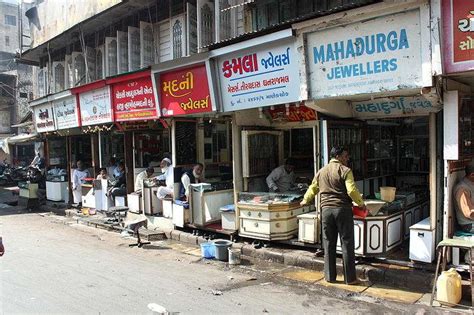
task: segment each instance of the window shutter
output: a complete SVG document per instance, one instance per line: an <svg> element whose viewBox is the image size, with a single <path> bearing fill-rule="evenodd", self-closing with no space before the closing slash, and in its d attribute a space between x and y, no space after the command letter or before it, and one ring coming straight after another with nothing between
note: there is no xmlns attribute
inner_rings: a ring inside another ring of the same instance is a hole
<svg viewBox="0 0 474 315"><path fill-rule="evenodd" d="M118 73L122 73L130 71L129 70L128 61L128 34L127 32L117 31L117 57Z"/></svg>
<svg viewBox="0 0 474 315"><path fill-rule="evenodd" d="M94 48L90 47L86 47L86 60L87 64L86 68L87 78L87 82L92 82L96 80L96 53Z"/></svg>
<svg viewBox="0 0 474 315"><path fill-rule="evenodd" d="M214 13L214 5L211 1L203 0L197 0L197 34L198 46L200 49L213 43L214 41L214 32L215 34L214 25L215 18Z"/></svg>
<svg viewBox="0 0 474 315"><path fill-rule="evenodd" d="M74 79L73 73L73 69L72 56L70 55L66 55L65 58L65 86L67 89L73 87Z"/></svg>
<svg viewBox="0 0 474 315"><path fill-rule="evenodd" d="M170 19L170 28L171 44L171 48L172 59L176 59L185 56L186 52L186 27L185 14L179 15L174 17Z"/></svg>
<svg viewBox="0 0 474 315"><path fill-rule="evenodd" d="M231 38L232 36L231 32L232 28L231 13L232 9L229 9L230 5L229 1L227 0L217 0L220 2L219 5L220 27L219 34L220 36L219 41L222 41Z"/></svg>
<svg viewBox="0 0 474 315"><path fill-rule="evenodd" d="M188 2L186 5L187 5L186 13L187 21L187 41L186 39L187 45L187 55L189 55L197 53L197 10L196 6Z"/></svg>
<svg viewBox="0 0 474 315"><path fill-rule="evenodd" d="M45 96L45 70L44 68L40 68L37 72L37 98Z"/></svg>
<svg viewBox="0 0 474 315"><path fill-rule="evenodd" d="M159 61L162 62L173 59L172 58L171 47L171 37L172 39L170 28L170 20L168 19L164 21L159 23L159 50L160 56Z"/></svg>
<svg viewBox="0 0 474 315"><path fill-rule="evenodd" d="M134 71L139 69L140 67L140 29L135 27L130 27L129 25L128 30L128 67L129 71Z"/></svg>
<svg viewBox="0 0 474 315"><path fill-rule="evenodd" d="M96 50L96 79L98 80L103 79L105 74L104 67L104 45L100 45Z"/></svg>
<svg viewBox="0 0 474 315"><path fill-rule="evenodd" d="M73 86L75 86L86 83L86 79L85 78L86 74L85 67L85 62L83 54L80 52L73 52L71 56L72 56L73 72Z"/></svg>
<svg viewBox="0 0 474 315"><path fill-rule="evenodd" d="M141 21L140 22L140 67L143 68L153 64L154 62L153 36L153 24Z"/></svg>
<svg viewBox="0 0 474 315"><path fill-rule="evenodd" d="M111 76L113 76L117 74L117 41L116 37L106 37L105 40L105 53L106 51L105 57L106 73L106 77Z"/></svg>
<svg viewBox="0 0 474 315"><path fill-rule="evenodd" d="M64 90L65 80L65 63L63 62L53 62L52 65L53 70L52 72L53 80L52 78L53 84L52 93L56 93Z"/></svg>
<svg viewBox="0 0 474 315"><path fill-rule="evenodd" d="M160 23L157 23L153 24L153 47L154 59L154 63L159 63L160 61Z"/></svg>

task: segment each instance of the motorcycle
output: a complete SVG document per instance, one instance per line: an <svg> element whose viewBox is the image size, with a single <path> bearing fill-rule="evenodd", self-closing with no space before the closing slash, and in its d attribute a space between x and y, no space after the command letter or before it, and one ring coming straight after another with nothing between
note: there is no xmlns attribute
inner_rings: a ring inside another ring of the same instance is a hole
<svg viewBox="0 0 474 315"><path fill-rule="evenodd" d="M21 181L25 181L27 178L27 168L23 167L16 167L6 166L3 172L0 176L0 186L11 185L16 185Z"/></svg>

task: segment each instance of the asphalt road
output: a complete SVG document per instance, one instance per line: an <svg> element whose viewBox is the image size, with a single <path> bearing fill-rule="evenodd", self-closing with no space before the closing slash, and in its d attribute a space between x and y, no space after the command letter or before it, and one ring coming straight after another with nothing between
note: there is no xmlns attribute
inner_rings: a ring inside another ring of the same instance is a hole
<svg viewBox="0 0 474 315"><path fill-rule="evenodd" d="M265 313L286 314L357 313L421 313L425 311L421 305L406 305L381 301L365 300L354 295L323 291L316 286L294 284L276 276L285 267L270 264L241 266L230 268L223 263L205 261L196 256L196 251L175 243L159 242L147 249L129 248L131 240L121 238L119 234L96 229L77 224L66 225L47 215L17 212L16 208L5 207L0 203L0 226L6 249L5 255L0 258L1 296L0 308L4 314L152 314L147 305L154 302L172 312L187 314L260 314Z"/></svg>

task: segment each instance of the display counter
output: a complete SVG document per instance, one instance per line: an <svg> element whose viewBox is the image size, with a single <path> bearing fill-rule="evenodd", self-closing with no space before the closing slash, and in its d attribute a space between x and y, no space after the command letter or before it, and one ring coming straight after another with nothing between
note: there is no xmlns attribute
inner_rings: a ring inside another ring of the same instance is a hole
<svg viewBox="0 0 474 315"><path fill-rule="evenodd" d="M219 209L223 206L235 203L233 195L234 193L233 189L213 190L212 185L210 184L192 184L191 187L189 206L191 212L192 224L199 226L203 226L221 220L221 214Z"/></svg>
<svg viewBox="0 0 474 315"><path fill-rule="evenodd" d="M46 179L46 196L47 200L54 201L63 201L67 204L69 200L68 185L67 176L63 175L58 175L54 176L49 174Z"/></svg>
<svg viewBox="0 0 474 315"><path fill-rule="evenodd" d="M298 233L298 227L297 216L314 210L314 206L300 206L300 202L302 198L302 194L279 194L263 192L259 193L240 193L237 204L237 215L240 223L239 232L240 236L264 240L286 240L294 238Z"/></svg>
<svg viewBox="0 0 474 315"><path fill-rule="evenodd" d="M429 216L429 204L427 199L419 199L407 204L398 199L393 202L386 204L376 216L368 216L364 218L358 216L354 216L354 231L355 253L360 256L377 256L385 254L395 249L402 244L403 241L409 238L410 234L410 226L419 222ZM338 251L341 252L340 241L338 238Z"/></svg>

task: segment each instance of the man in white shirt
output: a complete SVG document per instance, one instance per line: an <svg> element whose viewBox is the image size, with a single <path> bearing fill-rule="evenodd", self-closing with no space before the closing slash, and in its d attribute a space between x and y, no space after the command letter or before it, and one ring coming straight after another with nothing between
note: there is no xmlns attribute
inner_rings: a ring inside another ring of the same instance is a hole
<svg viewBox="0 0 474 315"><path fill-rule="evenodd" d="M288 193L295 184L295 173L294 175L295 163L292 158L288 158L285 162L285 164L278 167L273 170L266 179L267 184L270 192L278 193Z"/></svg>
<svg viewBox="0 0 474 315"><path fill-rule="evenodd" d="M156 177L157 180L165 182L165 186L160 186L157 191L157 195L158 199L163 199L167 196L172 196L174 191L174 169L172 165L171 160L168 158L164 158L161 162L160 164L161 170L163 174Z"/></svg>
<svg viewBox="0 0 474 315"><path fill-rule="evenodd" d="M74 203L79 205L80 207L82 204L82 186L81 186L83 183L85 178L89 178L90 177L90 173L89 172L84 166L83 162L79 159L77 162L77 168L74 170L72 178L72 183L73 195Z"/></svg>
<svg viewBox="0 0 474 315"><path fill-rule="evenodd" d="M204 166L200 163L196 163L193 167L193 169L188 171L184 171L181 177L180 194L179 199L183 201L189 201L190 187L191 184L194 184L203 182L203 170Z"/></svg>
<svg viewBox="0 0 474 315"><path fill-rule="evenodd" d="M143 189L143 183L145 179L147 179L151 178L154 172L154 168L152 167L148 167L147 169L138 174L136 179L135 182L135 192L140 193Z"/></svg>

